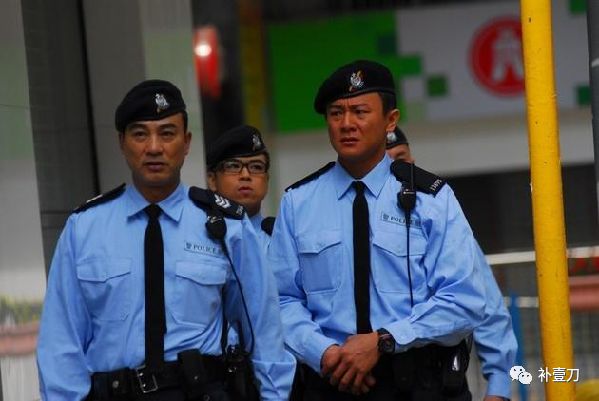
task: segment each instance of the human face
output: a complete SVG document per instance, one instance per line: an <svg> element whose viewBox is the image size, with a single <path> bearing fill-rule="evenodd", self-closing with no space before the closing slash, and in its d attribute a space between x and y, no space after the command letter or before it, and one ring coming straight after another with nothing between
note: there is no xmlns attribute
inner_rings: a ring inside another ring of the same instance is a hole
<svg viewBox="0 0 599 401"><path fill-rule="evenodd" d="M401 144L393 147L394 148L387 149L387 153L392 160L401 160L413 164L414 160L411 155L410 149L408 144Z"/></svg>
<svg viewBox="0 0 599 401"><path fill-rule="evenodd" d="M240 173L226 173L219 168L214 172L208 172L208 187L213 191L244 206L249 216L257 214L260 210L262 201L266 195L268 188L268 183L269 177L267 172L263 174L250 174L246 165L244 166ZM237 157L231 158L246 163L258 160L266 164L266 157L263 153L259 155L246 157Z"/></svg>
<svg viewBox="0 0 599 401"><path fill-rule="evenodd" d="M134 184L143 196L150 202L158 202L169 196L175 189L180 181L180 171L190 147L191 133L185 132L183 114L179 113L160 120L152 121L139 121L129 124L119 136L121 150L131 171Z"/></svg>
<svg viewBox="0 0 599 401"><path fill-rule="evenodd" d="M386 133L394 130L400 112L396 108L386 113L383 112L382 101L378 93L373 92L349 98L336 100L327 107L326 116L330 142L337 153L339 161L346 170L355 178L361 178L369 172L383 158L385 151Z"/></svg>

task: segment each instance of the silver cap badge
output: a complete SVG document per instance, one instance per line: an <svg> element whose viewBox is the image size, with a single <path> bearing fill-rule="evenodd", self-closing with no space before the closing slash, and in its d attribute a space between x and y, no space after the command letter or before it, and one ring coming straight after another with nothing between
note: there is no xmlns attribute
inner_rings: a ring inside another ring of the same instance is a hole
<svg viewBox="0 0 599 401"><path fill-rule="evenodd" d="M361 70L358 71L353 73L350 77L350 83L349 92L352 92L361 88L364 86L363 74Z"/></svg>
<svg viewBox="0 0 599 401"><path fill-rule="evenodd" d="M252 150L255 151L260 148L262 147L262 143L259 137L255 134L254 134L252 138L253 145Z"/></svg>
<svg viewBox="0 0 599 401"><path fill-rule="evenodd" d="M157 107L156 112L159 113L162 111L167 109L170 105L165 98L163 94L159 93L155 93L155 102Z"/></svg>

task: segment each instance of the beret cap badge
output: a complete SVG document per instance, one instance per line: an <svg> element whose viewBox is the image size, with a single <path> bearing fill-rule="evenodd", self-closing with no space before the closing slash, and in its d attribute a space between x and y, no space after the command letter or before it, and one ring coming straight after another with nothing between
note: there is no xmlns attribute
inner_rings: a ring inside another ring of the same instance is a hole
<svg viewBox="0 0 599 401"><path fill-rule="evenodd" d="M255 151L258 149L259 149L263 146L262 145L260 138L259 139L258 135L254 134L252 138L252 150Z"/></svg>
<svg viewBox="0 0 599 401"><path fill-rule="evenodd" d="M363 74L364 73L360 70L357 71L352 73L350 77L350 86L348 90L350 93L360 89L364 86Z"/></svg>
<svg viewBox="0 0 599 401"><path fill-rule="evenodd" d="M155 96L155 102L157 107L156 109L156 113L158 114L162 111L168 109L170 105L167 101L164 95L160 93L156 93Z"/></svg>

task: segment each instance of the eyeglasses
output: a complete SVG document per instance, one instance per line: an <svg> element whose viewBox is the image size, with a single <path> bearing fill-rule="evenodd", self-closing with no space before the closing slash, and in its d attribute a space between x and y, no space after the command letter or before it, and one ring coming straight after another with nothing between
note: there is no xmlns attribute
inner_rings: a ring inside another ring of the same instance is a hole
<svg viewBox="0 0 599 401"><path fill-rule="evenodd" d="M226 174L240 174L245 166L249 173L253 175L261 175L266 173L268 169L268 165L264 162L260 160L252 160L248 162L243 162L237 159L229 159L221 162L217 169L222 171Z"/></svg>

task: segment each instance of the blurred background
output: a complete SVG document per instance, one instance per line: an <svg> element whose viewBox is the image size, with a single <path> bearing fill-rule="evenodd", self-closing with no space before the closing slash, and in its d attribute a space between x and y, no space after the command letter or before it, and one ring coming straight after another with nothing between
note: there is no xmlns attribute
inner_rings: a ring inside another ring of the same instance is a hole
<svg viewBox="0 0 599 401"><path fill-rule="evenodd" d="M395 75L401 112L400 126L407 134L417 165L448 178L494 271L512 316L520 350L518 362L534 375L529 387L514 381L514 400L543 400L543 385L538 377L542 366L534 253L519 0L125 0L0 0L0 267L0 401L39 400L34 353L38 321L45 288L46 274L57 238L71 210L80 203L129 179L129 172L120 154L113 122L114 109L127 90L142 79L165 78L180 86L187 103L194 140L182 174L186 184L205 186L204 145L229 128L246 122L261 129L272 156L270 191L262 214L275 215L284 188L335 158L322 117L314 112L312 102L319 84L338 66L364 57L386 64ZM552 0L553 40L570 279L574 353L580 381L599 376L599 233L591 120L586 0ZM486 385L475 356L468 372L475 399L482 400Z"/></svg>

